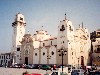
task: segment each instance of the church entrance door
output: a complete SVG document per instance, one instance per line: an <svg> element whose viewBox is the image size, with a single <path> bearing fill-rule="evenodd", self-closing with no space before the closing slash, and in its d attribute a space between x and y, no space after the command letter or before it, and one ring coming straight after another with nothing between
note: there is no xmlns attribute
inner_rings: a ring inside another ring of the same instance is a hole
<svg viewBox="0 0 100 75"><path fill-rule="evenodd" d="M28 65L28 57L25 57L25 64Z"/></svg>

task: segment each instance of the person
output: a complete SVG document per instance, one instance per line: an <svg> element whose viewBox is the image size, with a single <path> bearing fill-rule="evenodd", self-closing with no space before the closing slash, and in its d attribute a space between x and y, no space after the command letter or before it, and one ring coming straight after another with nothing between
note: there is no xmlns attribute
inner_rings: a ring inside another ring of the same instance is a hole
<svg viewBox="0 0 100 75"><path fill-rule="evenodd" d="M38 65L39 71L40 69L40 65Z"/></svg>
<svg viewBox="0 0 100 75"><path fill-rule="evenodd" d="M53 71L53 67L51 67L51 71Z"/></svg>
<svg viewBox="0 0 100 75"><path fill-rule="evenodd" d="M54 70L56 70L56 65L54 65Z"/></svg>

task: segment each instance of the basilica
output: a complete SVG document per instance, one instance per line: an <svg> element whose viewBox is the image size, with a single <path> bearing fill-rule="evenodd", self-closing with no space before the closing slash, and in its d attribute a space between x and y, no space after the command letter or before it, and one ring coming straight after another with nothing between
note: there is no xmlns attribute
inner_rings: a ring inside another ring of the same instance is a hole
<svg viewBox="0 0 100 75"><path fill-rule="evenodd" d="M24 15L20 13L16 14L14 22L12 24L13 31L12 46L12 52L14 55L14 59L13 63L24 64L61 64L62 62L62 51L63 53L63 61L64 65L71 65L75 67L79 67L83 65L85 65L85 66L89 64L89 53L91 48L90 33L89 34L88 29L83 26L83 22L79 27L80 28L75 29L71 21L66 18L66 14L65 13L65 18L61 21L60 22L58 26L58 30L57 33L58 33L56 37L54 37L48 34L48 32L42 29L38 30L34 33L34 35L28 33L27 35L25 32L26 23L25 20Z"/></svg>

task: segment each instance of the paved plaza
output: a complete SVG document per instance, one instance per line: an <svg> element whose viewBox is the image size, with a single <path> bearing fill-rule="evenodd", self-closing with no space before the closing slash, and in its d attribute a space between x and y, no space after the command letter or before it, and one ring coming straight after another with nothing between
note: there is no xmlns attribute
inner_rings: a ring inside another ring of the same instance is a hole
<svg viewBox="0 0 100 75"><path fill-rule="evenodd" d="M41 70L37 69L29 69L17 68L6 68L0 67L0 75L22 75L22 73L26 71L30 73L30 74L33 73L43 74L43 75L47 73L51 73L53 71L49 70L45 71L47 70L43 70L39 69Z"/></svg>

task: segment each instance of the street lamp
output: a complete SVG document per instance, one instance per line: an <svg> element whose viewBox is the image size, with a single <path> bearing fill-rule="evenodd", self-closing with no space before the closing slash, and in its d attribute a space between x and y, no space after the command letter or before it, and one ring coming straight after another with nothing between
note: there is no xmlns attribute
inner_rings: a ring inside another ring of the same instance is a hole
<svg viewBox="0 0 100 75"><path fill-rule="evenodd" d="M61 50L57 51L60 53L59 56L62 56L62 74L63 72L63 56L66 55L67 52L62 46Z"/></svg>
<svg viewBox="0 0 100 75"><path fill-rule="evenodd" d="M79 68L79 57L78 59L78 70Z"/></svg>

